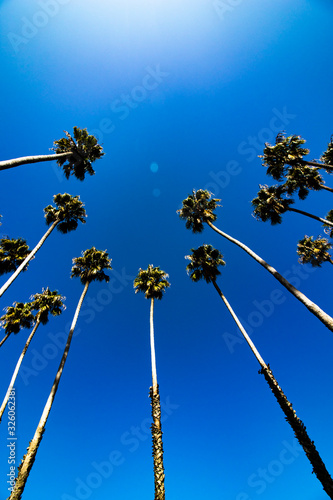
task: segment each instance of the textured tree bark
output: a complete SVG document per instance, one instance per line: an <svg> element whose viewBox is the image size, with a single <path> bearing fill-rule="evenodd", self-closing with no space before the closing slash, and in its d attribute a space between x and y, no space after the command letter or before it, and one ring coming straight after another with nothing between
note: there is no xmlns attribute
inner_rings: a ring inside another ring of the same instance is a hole
<svg viewBox="0 0 333 500"><path fill-rule="evenodd" d="M165 487L164 482L165 478L163 460L163 444L162 440L161 417L161 409L159 391L158 385L156 394L153 393L153 388L150 388L150 394L152 410L152 414L153 422L151 426L152 436L152 446L153 452L154 466L155 500L165 500Z"/></svg>
<svg viewBox="0 0 333 500"><path fill-rule="evenodd" d="M303 448L313 468L313 472L321 483L324 490L331 499L333 499L333 481L322 460L313 442L308 435L306 428L302 421L297 417L296 413L293 409L292 405L288 400L274 377L268 364L267 368L263 367L258 373L263 374L266 380L286 417L287 422L289 423L294 431L296 437Z"/></svg>

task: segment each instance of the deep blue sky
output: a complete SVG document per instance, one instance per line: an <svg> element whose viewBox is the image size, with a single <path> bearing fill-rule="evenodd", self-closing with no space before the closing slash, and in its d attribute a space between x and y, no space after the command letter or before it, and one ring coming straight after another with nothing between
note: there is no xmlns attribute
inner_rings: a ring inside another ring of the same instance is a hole
<svg viewBox="0 0 333 500"><path fill-rule="evenodd" d="M316 500L327 499L304 454L294 442L293 435L263 377L258 375L259 366L244 341L228 347L225 334L236 335L236 328L212 286L191 283L186 274L184 256L202 243L211 243L222 252L227 263L218 282L238 315L249 325L252 338L313 438L329 470L333 473L332 438L332 367L333 335L248 255L207 228L202 235L192 235L175 213L192 189L207 188L222 200L216 225L245 243L274 266L328 313L333 314L329 286L330 264L314 272L297 264L296 242L306 234L322 234L320 224L295 214L285 214L282 226L273 227L253 219L250 202L261 184L270 182L257 156L280 130L306 137L311 159L320 157L332 135L332 4L327 0L266 3L261 0L103 1L53 0L0 2L1 57L1 159L48 153L54 142L76 126L85 127L103 142L105 157L95 164L96 175L80 182L72 178L67 182L55 163L28 165L1 172L1 235L26 238L32 248L46 230L43 209L57 192L81 196L88 214L87 224L68 235L52 234L29 267L1 299L1 310L15 301L26 301L46 285L66 296L66 311L38 332L26 356L24 374L17 380L17 466L35 431L62 354L53 337L61 339L72 318L83 285L69 278L72 259L91 246L107 250L112 258L111 286L92 284L82 310L69 356L39 452L24 494L24 500L137 499L153 498L149 392L151 381L149 341L149 304L143 296L134 294L132 282L140 267L159 266L170 275L171 287L154 310L158 377L164 410L163 421L167 499L216 500L277 500L283 498ZM1 347L1 385L3 394L29 332L23 331ZM314 193L294 206L324 216L333 206L330 192ZM7 423L5 418L0 433L0 498L7 498L5 477L8 472ZM96 470L103 461L114 464L103 477Z"/></svg>

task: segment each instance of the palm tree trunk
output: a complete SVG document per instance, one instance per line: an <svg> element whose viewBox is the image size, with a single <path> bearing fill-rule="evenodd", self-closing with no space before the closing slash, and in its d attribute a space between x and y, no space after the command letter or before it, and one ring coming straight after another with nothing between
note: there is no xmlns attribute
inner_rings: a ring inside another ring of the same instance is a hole
<svg viewBox="0 0 333 500"><path fill-rule="evenodd" d="M0 348L6 340L7 340L10 335L10 333L8 333L2 340L0 343Z"/></svg>
<svg viewBox="0 0 333 500"><path fill-rule="evenodd" d="M295 297L313 314L329 329L333 332L333 318L326 313L318 306L313 302L307 298L304 294L297 289L271 266L259 256L248 247L239 241L220 230L209 221L207 223L212 229L225 238L240 247L269 272Z"/></svg>
<svg viewBox="0 0 333 500"><path fill-rule="evenodd" d="M20 265L3 286L1 287L0 292L0 298L3 294L9 287L25 267L28 262L33 258L36 253L41 247L47 238L60 221L56 220L50 227L44 235L39 242L26 258Z"/></svg>
<svg viewBox="0 0 333 500"><path fill-rule="evenodd" d="M3 161L0 162L0 170L10 169L11 168L16 167L20 165L33 163L50 161L55 160L66 157L72 156L74 154L71 152L67 152L63 153L60 153L45 155L32 156L22 157L14 159Z"/></svg>
<svg viewBox="0 0 333 500"><path fill-rule="evenodd" d="M14 371L11 380L6 394L1 407L0 410L0 423L6 407L11 392L14 386L19 369L22 363L24 357L32 339L37 329L40 324L40 320L38 317L35 325L31 333L28 338L23 350L18 360Z"/></svg>
<svg viewBox="0 0 333 500"><path fill-rule="evenodd" d="M316 220L332 227L333 227L333 223L327 220L314 215L304 211L290 207L289 208L288 206L287 211L290 211L301 214Z"/></svg>
<svg viewBox="0 0 333 500"><path fill-rule="evenodd" d="M151 354L152 376L152 383L153 393L156 394L157 392L157 381L156 360L155 350L154 333L154 324L153 320L154 304L154 299L152 296L151 300L150 315L150 340Z"/></svg>
<svg viewBox="0 0 333 500"><path fill-rule="evenodd" d="M323 184L321 184L321 188L330 192L333 192L333 188L331 188Z"/></svg>
<svg viewBox="0 0 333 500"><path fill-rule="evenodd" d="M297 439L302 447L313 468L313 472L321 483L324 490L331 499L333 499L333 480L321 458L316 448L314 443L310 438L302 421L297 416L291 404L279 386L268 364L267 368L263 367L258 373L263 374L266 380L284 413L287 421L291 426Z"/></svg>
<svg viewBox="0 0 333 500"><path fill-rule="evenodd" d="M87 281L78 303L73 319L64 351L52 388L34 436L30 443L26 454L23 458L22 462L18 469L18 474L14 488L10 496L7 500L20 500L22 495L31 469L34 463L38 449L42 439L49 414L57 391L60 380L67 357L76 324L81 307L89 286L89 282Z"/></svg>
<svg viewBox="0 0 333 500"><path fill-rule="evenodd" d="M150 395L151 401L153 422L151 426L152 436L152 443L154 467L155 500L165 500L165 486L164 482L165 478L163 460L163 447L161 421L161 407L160 402L159 387L157 383L156 360L155 352L154 335L153 310L154 310L154 297L151 298L150 317L150 337L151 351L152 373L152 386L150 389Z"/></svg>
<svg viewBox="0 0 333 500"><path fill-rule="evenodd" d="M252 351L261 366L259 373L264 375L267 382L277 400L280 407L284 413L287 421L291 426L297 439L304 450L313 468L313 471L322 485L324 490L332 500L333 498L333 481L322 460L313 442L308 435L304 424L297 416L291 404L278 384L269 366L264 361L255 347L253 343L237 317L229 303L215 281L213 280L213 284L229 311Z"/></svg>

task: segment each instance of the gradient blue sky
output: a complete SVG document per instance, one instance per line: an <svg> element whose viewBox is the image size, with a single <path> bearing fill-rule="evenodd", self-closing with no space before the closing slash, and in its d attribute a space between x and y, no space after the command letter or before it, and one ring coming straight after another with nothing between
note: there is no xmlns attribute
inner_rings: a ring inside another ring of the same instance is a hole
<svg viewBox="0 0 333 500"><path fill-rule="evenodd" d="M324 151L332 133L332 6L330 1L283 0L268 4L262 0L169 0L117 1L39 0L0 1L1 61L1 159L48 153L54 141L75 126L85 127L101 139L106 155L95 164L96 175L81 182L65 178L53 162L20 167L1 172L0 191L1 234L26 238L32 248L46 230L43 209L57 192L81 196L88 214L87 224L67 235L52 234L28 269L1 299L1 310L15 301L26 301L46 285L66 296L66 311L38 332L24 360L24 372L17 380L17 466L35 431L61 357L61 345L83 287L79 281L69 279L72 259L91 246L109 250L113 267L111 285L92 284L82 310L69 356L38 455L23 496L24 500L153 499L149 390L151 379L149 340L149 302L133 292L133 280L139 269L151 263L169 273L171 286L155 309L157 369L162 402L167 500L277 500L283 498L318 500L327 498L262 376L257 375L259 366L245 343L226 344L227 333L237 340L236 328L212 286L191 283L186 274L184 256L202 243L214 244L223 254L227 264L218 282L237 313L248 326L254 342L306 426L329 470L333 472L332 437L332 367L333 335L248 255L207 228L202 235L192 235L175 213L192 189L207 188L223 201L216 224L260 254L327 312L333 314L331 296L327 293L330 265L314 271L297 264L296 242L306 234L322 234L320 224L295 214L286 214L282 226L272 227L252 218L250 200L256 195L259 183L271 183L257 156L280 130L305 137L313 159ZM1 347L1 385L3 394L29 332L23 331ZM331 193L314 193L294 206L324 216L332 207ZM0 498L7 498L8 451L6 418L0 432Z"/></svg>

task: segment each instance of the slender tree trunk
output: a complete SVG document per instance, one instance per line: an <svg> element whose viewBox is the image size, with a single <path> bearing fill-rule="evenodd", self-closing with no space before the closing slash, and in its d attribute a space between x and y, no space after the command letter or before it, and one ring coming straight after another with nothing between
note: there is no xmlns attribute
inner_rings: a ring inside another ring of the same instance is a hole
<svg viewBox="0 0 333 500"><path fill-rule="evenodd" d="M156 360L155 350L154 333L154 324L153 320L154 306L154 299L152 296L151 300L150 313L150 340L151 354L152 376L152 383L153 393L157 395L157 381Z"/></svg>
<svg viewBox="0 0 333 500"><path fill-rule="evenodd" d="M22 363L24 357L32 339L37 330L38 326L40 325L40 321L39 317L38 317L35 325L31 333L28 338L23 350L18 360L14 371L11 380L6 394L0 409L0 423L2 418L2 417L6 407L11 392L14 386L19 369Z"/></svg>
<svg viewBox="0 0 333 500"><path fill-rule="evenodd" d="M39 242L26 258L20 265L3 286L1 287L0 292L0 298L3 294L9 287L25 267L29 261L33 258L36 253L41 247L47 238L60 221L56 220L50 227L44 235Z"/></svg>
<svg viewBox="0 0 333 500"><path fill-rule="evenodd" d="M7 340L10 335L10 333L8 333L2 340L0 343L0 348L6 340Z"/></svg>
<svg viewBox="0 0 333 500"><path fill-rule="evenodd" d="M324 490L332 500L333 498L333 481L314 444L309 437L304 424L297 416L291 404L278 384L269 366L264 361L237 317L229 303L214 280L213 284L229 311L252 351L261 366L260 374L263 374L277 401L280 407L284 413L287 421L291 426L297 439L304 450L313 468L313 471L322 485Z"/></svg>
<svg viewBox="0 0 333 500"><path fill-rule="evenodd" d="M287 211L291 211L297 213L298 213L316 220L332 227L333 227L333 223L327 220L311 214L307 212L297 209L290 207L289 208L288 206Z"/></svg>
<svg viewBox="0 0 333 500"><path fill-rule="evenodd" d="M313 472L321 483L324 490L331 499L333 499L333 480L319 454L314 443L310 438L302 421L297 416L291 404L279 386L268 364L266 368L264 367L258 372L263 374L266 380L284 413L287 421L291 426L297 439L302 447L313 468Z"/></svg>
<svg viewBox="0 0 333 500"><path fill-rule="evenodd" d="M164 482L165 478L163 460L163 447L161 421L161 411L159 389L157 382L156 361L155 353L154 334L153 312L154 308L154 298L151 298L150 317L150 337L151 351L152 373L152 386L150 389L150 395L151 401L153 422L151 426L152 436L152 443L154 467L155 500L165 500L165 486Z"/></svg>
<svg viewBox="0 0 333 500"><path fill-rule="evenodd" d="M33 163L50 161L72 156L74 154L71 152L67 152L63 153L55 153L47 155L30 156L13 159L0 162L0 170L10 169L11 168L16 167L20 165Z"/></svg>
<svg viewBox="0 0 333 500"><path fill-rule="evenodd" d="M7 500L20 500L22 495L31 469L34 463L38 449L42 439L49 414L55 397L70 347L75 327L81 307L89 286L89 282L87 281L78 303L73 319L64 351L52 388L34 436L29 445L26 455L23 456L22 462L18 469L18 474L14 488L10 496Z"/></svg>
<svg viewBox="0 0 333 500"><path fill-rule="evenodd" d="M321 188L330 192L333 192L333 188L331 188L323 184L321 184Z"/></svg>
<svg viewBox="0 0 333 500"><path fill-rule="evenodd" d="M239 241L225 233L219 229L210 222L206 222L212 229L225 238L240 247L269 272L295 297L313 314L329 329L333 332L333 318L326 313L319 307L315 303L310 300L301 292L297 289L271 266L248 247Z"/></svg>

